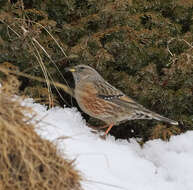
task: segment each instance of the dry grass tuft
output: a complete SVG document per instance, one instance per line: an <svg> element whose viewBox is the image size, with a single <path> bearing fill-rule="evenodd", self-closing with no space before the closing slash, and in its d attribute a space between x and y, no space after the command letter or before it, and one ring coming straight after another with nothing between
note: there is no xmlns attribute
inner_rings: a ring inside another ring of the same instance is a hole
<svg viewBox="0 0 193 190"><path fill-rule="evenodd" d="M181 132L181 131L178 127L174 126L168 128L167 126L161 124L157 124L159 125L156 125L152 131L152 133L150 137L150 139L156 139L160 138L164 140L164 141L168 141L169 140L171 136L175 135L179 135Z"/></svg>
<svg viewBox="0 0 193 190"><path fill-rule="evenodd" d="M30 112L28 108L21 106L19 102L15 100L11 100L9 96L1 93L0 96L0 163L0 189L3 190L28 190L26 189L35 190L81 190L80 183L81 178L78 172L74 169L72 161L66 160L61 157L57 152L56 147L50 142L39 137L34 130L34 126L29 122L31 118L28 117L23 114L23 110Z"/></svg>
<svg viewBox="0 0 193 190"><path fill-rule="evenodd" d="M19 90L20 84L20 80L19 82L18 77L13 74L11 74L7 71L13 71L18 72L19 70L19 68L8 62L3 62L5 63L1 63L0 68L4 69L4 76L1 75L0 79L1 85L2 83L1 91L7 94L17 94Z"/></svg>

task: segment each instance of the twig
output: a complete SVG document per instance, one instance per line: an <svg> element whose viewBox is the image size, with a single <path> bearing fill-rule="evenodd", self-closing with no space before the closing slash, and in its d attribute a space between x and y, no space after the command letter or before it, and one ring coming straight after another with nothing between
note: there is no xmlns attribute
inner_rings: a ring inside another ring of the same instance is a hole
<svg viewBox="0 0 193 190"><path fill-rule="evenodd" d="M5 73L10 73L15 74L19 76L21 76L34 80L45 83L46 81L46 80L39 77L28 75L30 74L21 73L23 72L15 71L11 70L0 67L0 71L4 72ZM50 84L53 85L54 85L59 88L64 90L67 93L73 97L74 97L74 93L73 89L72 89L69 87L63 84L56 82L50 81Z"/></svg>

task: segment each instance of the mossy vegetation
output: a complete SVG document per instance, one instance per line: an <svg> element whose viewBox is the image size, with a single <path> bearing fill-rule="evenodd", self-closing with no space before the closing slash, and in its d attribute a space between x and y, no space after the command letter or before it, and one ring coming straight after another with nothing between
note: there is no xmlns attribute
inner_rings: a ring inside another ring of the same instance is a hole
<svg viewBox="0 0 193 190"><path fill-rule="evenodd" d="M60 71L73 88L73 81L71 77L62 71L67 65L78 64L87 64L97 69L106 80L148 108L156 112L172 119L180 121L181 125L175 129L171 126L154 121L130 121L112 129L111 133L118 138L141 137L144 141L149 139L161 137L166 140L169 136L193 129L193 44L192 46L193 38L193 5L192 1L172 0L134 0L109 0L105 1L101 0L58 0L38 1L40 0L26 1L17 0L13 1L5 1L1 3L0 16L0 63L9 62L18 67L20 71L25 72L32 75L44 77L37 59L43 62L49 74L54 80L65 83L65 80L61 77ZM36 81L28 80L24 78L20 78L22 85L22 91L31 96L45 99L47 94L46 90L40 93L33 89L40 88L40 84ZM59 105L64 103L61 99L56 90L53 90L54 98ZM71 98L64 93L61 96L71 105ZM52 37L48 32L52 34L55 39L63 49L65 53L62 52ZM91 121L87 115L85 118L92 124L96 125L98 121ZM41 88L46 88L46 84L41 84ZM44 50L40 46L44 47L49 56L47 56ZM167 128L167 135L164 134ZM39 46L36 41L42 45ZM131 129L135 131L130 133ZM53 63L57 63L56 67ZM45 92L45 96L41 95Z"/></svg>

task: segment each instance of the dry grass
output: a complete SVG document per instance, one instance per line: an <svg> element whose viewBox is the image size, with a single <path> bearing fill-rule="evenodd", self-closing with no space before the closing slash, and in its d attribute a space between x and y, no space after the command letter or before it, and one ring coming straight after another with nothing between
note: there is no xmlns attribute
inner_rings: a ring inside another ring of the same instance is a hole
<svg viewBox="0 0 193 190"><path fill-rule="evenodd" d="M1 79L1 76L0 78L0 82L3 84L1 90L6 93L15 94L18 92L20 84L20 82L18 79L19 75L20 76L36 81L38 81L44 83L46 83L46 79L30 75L23 72L20 72L18 68L14 68L12 63L6 62L5 62L0 65L0 72L1 72L6 76L5 79ZM61 83L52 81L48 79L51 86L52 85L56 87L56 88L63 89L65 92L73 97L74 97L74 93L73 89L72 89L66 85ZM39 90L42 92L39 93L44 94L48 94L46 90L46 92L43 91L45 88L41 87L41 90L39 87L34 87L34 90L31 87L32 91L32 97L34 97L33 94L33 90L34 92L36 88L37 92ZM37 100L35 98L33 99Z"/></svg>
<svg viewBox="0 0 193 190"><path fill-rule="evenodd" d="M73 162L62 158L57 152L56 147L50 142L39 137L34 130L34 126L30 122L31 118L28 117L23 114L23 111L30 112L28 108L21 106L19 102L15 100L13 100L7 95L1 93L0 96L0 155L0 189L3 190L61 190L81 190L80 183L81 178L78 172L74 169Z"/></svg>
<svg viewBox="0 0 193 190"><path fill-rule="evenodd" d="M160 124L156 125L153 129L150 137L150 139L156 139L160 138L164 140L164 141L168 141L169 140L171 136L175 135L179 135L181 132L181 130L177 127L176 126L168 127L164 125Z"/></svg>

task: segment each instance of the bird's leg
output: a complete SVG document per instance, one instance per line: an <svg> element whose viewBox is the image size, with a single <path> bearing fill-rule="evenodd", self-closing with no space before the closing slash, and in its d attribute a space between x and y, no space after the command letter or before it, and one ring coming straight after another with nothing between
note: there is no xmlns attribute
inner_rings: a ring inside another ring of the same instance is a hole
<svg viewBox="0 0 193 190"><path fill-rule="evenodd" d="M110 124L108 128L105 133L105 137L107 135L113 126L113 124Z"/></svg>

